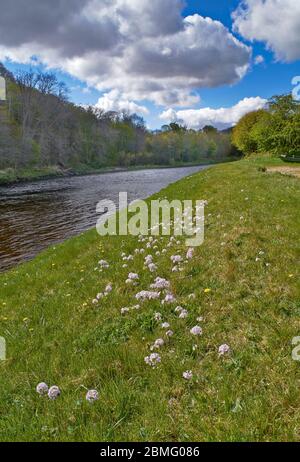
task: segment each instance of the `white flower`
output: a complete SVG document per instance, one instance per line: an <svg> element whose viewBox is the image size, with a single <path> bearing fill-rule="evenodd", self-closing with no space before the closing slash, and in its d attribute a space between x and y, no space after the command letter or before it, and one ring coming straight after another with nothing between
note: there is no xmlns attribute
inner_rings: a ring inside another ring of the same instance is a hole
<svg viewBox="0 0 300 462"><path fill-rule="evenodd" d="M166 323L162 323L161 327L164 329L169 329L170 325L169 323L165 322Z"/></svg>
<svg viewBox="0 0 300 462"><path fill-rule="evenodd" d="M188 311L184 309L183 309L180 314L179 317L179 319L184 319L188 317Z"/></svg>
<svg viewBox="0 0 300 462"><path fill-rule="evenodd" d="M124 315L128 313L130 311L129 308L125 307L126 308L123 308L120 310L122 315Z"/></svg>
<svg viewBox="0 0 300 462"><path fill-rule="evenodd" d="M156 350L157 349L161 348L164 344L165 343L163 339L161 338L160 338L156 340L153 346Z"/></svg>
<svg viewBox="0 0 300 462"><path fill-rule="evenodd" d="M105 289L105 291L107 294L111 292L112 292L112 284L108 284Z"/></svg>
<svg viewBox="0 0 300 462"><path fill-rule="evenodd" d="M96 297L97 299L98 300L99 300L104 297L104 294L103 293L99 293L99 295L98 293Z"/></svg>
<svg viewBox="0 0 300 462"><path fill-rule="evenodd" d="M171 337L175 334L174 333L172 330L169 330L166 332L166 336L170 338Z"/></svg>
<svg viewBox="0 0 300 462"><path fill-rule="evenodd" d="M202 328L199 326L194 326L190 331L191 334L195 336L199 336L202 335Z"/></svg>
<svg viewBox="0 0 300 462"><path fill-rule="evenodd" d="M151 271L149 272L155 272L157 270L157 266L153 263L151 263L148 265L148 269Z"/></svg>
<svg viewBox="0 0 300 462"><path fill-rule="evenodd" d="M97 391L95 390L89 390L86 395L86 400L89 402L94 402L98 400L99 399L99 395Z"/></svg>
<svg viewBox="0 0 300 462"><path fill-rule="evenodd" d="M193 248L189 248L187 252L186 257L187 259L191 259L193 258L195 249Z"/></svg>
<svg viewBox="0 0 300 462"><path fill-rule="evenodd" d="M204 320L204 318L202 317L198 317L197 320L197 322L203 322Z"/></svg>
<svg viewBox="0 0 300 462"><path fill-rule="evenodd" d="M168 304L172 304L170 303L176 302L176 299L173 294L167 294L165 298L162 302L162 304L166 303Z"/></svg>
<svg viewBox="0 0 300 462"><path fill-rule="evenodd" d="M193 378L193 373L190 369L189 371L185 371L183 374L183 377L184 379L189 381L190 380Z"/></svg>
<svg viewBox="0 0 300 462"><path fill-rule="evenodd" d="M61 392L58 386L53 386L49 389L48 394L49 399L54 400L58 397L60 396Z"/></svg>
<svg viewBox="0 0 300 462"><path fill-rule="evenodd" d="M152 353L151 355L144 358L145 363L154 368L161 362L161 357L156 353Z"/></svg>
<svg viewBox="0 0 300 462"><path fill-rule="evenodd" d="M36 388L36 392L39 394L43 396L43 395L47 395L49 389L47 384L43 382L42 382L38 384Z"/></svg>
<svg viewBox="0 0 300 462"><path fill-rule="evenodd" d="M97 299L95 299L91 302L95 305L99 303L99 300Z"/></svg>
<svg viewBox="0 0 300 462"><path fill-rule="evenodd" d="M162 320L162 317L161 313L157 312L156 314L155 312L154 319L159 322L160 321Z"/></svg>
<svg viewBox="0 0 300 462"><path fill-rule="evenodd" d="M178 305L175 309L175 311L176 313L181 312L183 311L183 307L179 306Z"/></svg>
<svg viewBox="0 0 300 462"><path fill-rule="evenodd" d="M218 352L219 350L219 356L222 356L226 354L230 353L231 350L229 346L230 345L224 344L220 346Z"/></svg>

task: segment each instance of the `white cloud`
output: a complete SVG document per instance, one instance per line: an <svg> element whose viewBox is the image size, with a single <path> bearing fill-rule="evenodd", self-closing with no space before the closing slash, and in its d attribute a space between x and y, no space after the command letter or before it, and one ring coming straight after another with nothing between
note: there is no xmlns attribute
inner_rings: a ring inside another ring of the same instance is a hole
<svg viewBox="0 0 300 462"><path fill-rule="evenodd" d="M199 97L193 90L205 87L214 87L238 82L247 72L252 50L234 37L220 22L197 15L182 18L183 0L100 0L77 0L59 1L57 7L53 8L53 0L10 0L0 16L0 60L7 56L16 61L29 63L31 56L37 56L41 62L52 68L60 68L101 91L107 93L116 88L125 100L136 102L147 99L159 105L188 107L199 102Z"/></svg>
<svg viewBox="0 0 300 462"><path fill-rule="evenodd" d="M234 26L234 30L246 39L251 41L255 40L265 42L268 48L272 50L275 54L277 59L289 62L300 59L300 0L243 0L240 6L233 14Z"/></svg>
<svg viewBox="0 0 300 462"><path fill-rule="evenodd" d="M173 109L169 109L163 112L160 116L161 119L169 122L176 121L185 124L188 128L201 129L206 125L212 125L219 129L223 129L228 128L236 124L242 116L249 112L263 108L266 104L267 100L257 97L252 97L250 98L245 98L232 107L215 109L210 108L192 109L176 111Z"/></svg>
<svg viewBox="0 0 300 462"><path fill-rule="evenodd" d="M116 89L104 94L98 101L95 105L95 108L102 109L106 112L113 111L120 112L124 111L131 114L136 113L145 115L149 113L148 109L146 107L138 105L132 101L127 100L121 95L119 91Z"/></svg>
<svg viewBox="0 0 300 462"><path fill-rule="evenodd" d="M254 60L254 63L257 65L264 63L264 61L265 61L263 56L261 55L257 55Z"/></svg>

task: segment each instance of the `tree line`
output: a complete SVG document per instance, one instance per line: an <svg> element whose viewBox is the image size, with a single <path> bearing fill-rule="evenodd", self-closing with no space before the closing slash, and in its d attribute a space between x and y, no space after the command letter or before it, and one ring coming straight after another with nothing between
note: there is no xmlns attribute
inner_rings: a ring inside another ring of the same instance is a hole
<svg viewBox="0 0 300 462"><path fill-rule="evenodd" d="M232 146L230 133L221 133L209 126L200 131L190 130L176 123L166 125L154 132L147 130L143 118L135 114L108 112L92 107L81 107L69 102L67 87L51 72L24 71L11 74L1 65L0 74L6 78L7 86L7 101L0 106L0 169L12 168L17 170L24 168L39 168L47 166L57 166L67 169L96 169L104 167L123 167L139 165L171 165L223 160L233 155L238 155L237 150Z"/></svg>

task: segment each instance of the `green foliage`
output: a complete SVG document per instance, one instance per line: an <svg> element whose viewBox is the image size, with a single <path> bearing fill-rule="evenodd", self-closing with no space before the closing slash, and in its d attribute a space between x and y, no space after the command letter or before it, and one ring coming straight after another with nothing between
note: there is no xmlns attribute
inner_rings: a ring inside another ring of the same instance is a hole
<svg viewBox="0 0 300 462"><path fill-rule="evenodd" d="M255 111L245 115L239 122L233 131L233 142L236 147L246 154L254 152L269 152L275 155L300 153L300 107L299 102L295 101L291 95L282 95L280 96L275 96L269 101L268 110Z"/></svg>
<svg viewBox="0 0 300 462"><path fill-rule="evenodd" d="M232 137L233 143L238 149L246 154L249 154L258 150L258 140L254 133L259 123L266 118L266 111L262 110L247 113L241 118L239 122L234 129Z"/></svg>

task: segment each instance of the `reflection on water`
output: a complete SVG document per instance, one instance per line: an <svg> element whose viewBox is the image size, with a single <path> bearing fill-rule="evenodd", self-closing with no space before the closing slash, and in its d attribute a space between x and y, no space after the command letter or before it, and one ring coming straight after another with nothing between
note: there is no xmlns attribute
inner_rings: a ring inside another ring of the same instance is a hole
<svg viewBox="0 0 300 462"><path fill-rule="evenodd" d="M146 198L169 184L206 167L185 167L183 168L111 173L79 177L62 178L29 183L6 187L0 187L0 270L5 270L24 260L29 259L48 246L80 233L96 225L97 218L96 205L101 199L109 199L117 201L119 192L127 191L129 200Z"/></svg>

